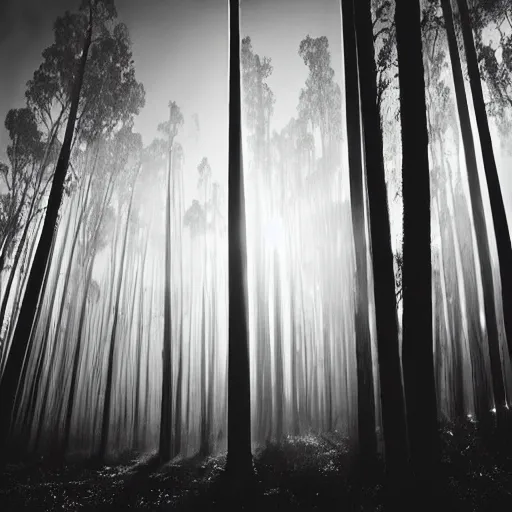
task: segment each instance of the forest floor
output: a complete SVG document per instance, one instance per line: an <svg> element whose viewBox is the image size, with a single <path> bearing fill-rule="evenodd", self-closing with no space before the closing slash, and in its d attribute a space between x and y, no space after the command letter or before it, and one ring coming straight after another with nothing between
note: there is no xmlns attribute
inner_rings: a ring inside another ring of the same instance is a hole
<svg viewBox="0 0 512 512"><path fill-rule="evenodd" d="M382 470L377 469L372 478L354 485L348 469L350 456L347 440L334 433L329 435L310 435L288 439L279 445L271 445L255 454L254 463L257 477L254 489L237 493L224 474L225 456L186 459L161 466L150 456L124 456L114 464L99 467L83 462L52 467L43 461L7 466L0 475L0 510L4 512L29 510L46 511L85 511L134 510L165 511L249 510L270 512L274 510L319 511L343 510L374 511L383 510L383 485ZM444 494L436 509L454 511L512 511L512 449L499 445L490 448L480 441L472 422L458 425L445 425L442 429L442 466L440 471ZM406 510L419 510L421 498L415 497L417 503Z"/></svg>

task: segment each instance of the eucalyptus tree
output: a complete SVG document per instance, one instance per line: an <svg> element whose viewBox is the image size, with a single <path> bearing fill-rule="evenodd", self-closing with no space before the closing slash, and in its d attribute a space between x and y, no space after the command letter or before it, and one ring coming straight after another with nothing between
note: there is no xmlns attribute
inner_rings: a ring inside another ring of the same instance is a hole
<svg viewBox="0 0 512 512"><path fill-rule="evenodd" d="M274 95L267 82L273 71L271 59L267 57L261 57L253 51L251 37L245 37L242 41L241 52L244 116L247 127L249 146L254 155L256 169L260 172L268 171L270 163L266 157L268 157L268 150L270 126L270 119L275 101Z"/></svg>
<svg viewBox="0 0 512 512"><path fill-rule="evenodd" d="M403 219L403 267L402 272L403 294L403 336L402 359L410 453L413 469L421 486L425 485L434 477L439 455L439 448L436 395L433 358L431 233L429 147L427 120L420 11L420 0L397 0L395 13L400 89L400 111L402 138Z"/></svg>
<svg viewBox="0 0 512 512"><path fill-rule="evenodd" d="M240 0L229 0L229 138L228 185L229 189L228 202L229 299L228 396L228 448L226 470L233 476L242 476L252 473L249 349L246 276L247 268L245 203L243 163L242 154L241 105L240 32Z"/></svg>
<svg viewBox="0 0 512 512"><path fill-rule="evenodd" d="M334 71L331 66L331 59L328 39L324 36L312 39L309 35L300 42L299 55L310 70L304 87L301 91L299 103L299 114L311 123L313 134L317 128L320 132L322 152L322 169L326 170L338 164L336 157L338 152L341 124L341 91L339 86L334 80Z"/></svg>
<svg viewBox="0 0 512 512"><path fill-rule="evenodd" d="M272 75L273 69L271 58L264 56L262 57L254 52L251 37L245 37L241 44L241 54L243 106L242 112L248 150L253 157L246 160L247 173L254 181L253 221L254 237L254 250L250 253L254 255L254 305L251 312L254 316L255 322L254 338L256 345L256 359L263 362L266 353L270 353L270 330L266 299L269 286L265 273L265 246L263 238L263 225L271 207L269 194L271 171L271 164L275 160L272 151L272 140L270 136L270 122L275 101L274 94L268 84L268 78ZM270 386L270 376L265 366L256 376L256 436L262 440L264 436L263 418L267 415L262 411L268 404L265 389ZM253 169L251 174L251 162Z"/></svg>
<svg viewBox="0 0 512 512"><path fill-rule="evenodd" d="M5 270L7 259L11 259L8 281L4 289L0 310L0 333L2 329L12 286L32 221L39 212L37 203L41 198L39 191L43 176L41 161L44 151L44 147L34 114L30 108L11 109L6 116L5 125L11 141L7 148L7 154L10 166L0 162L0 172L1 178L7 190L0 197L0 271ZM0 353L5 350L7 341L5 332ZM14 249L16 249L13 260L11 256ZM15 241L21 232L19 240Z"/></svg>
<svg viewBox="0 0 512 512"><path fill-rule="evenodd" d="M72 360L70 389L68 393L64 427L64 437L61 448L64 453L68 450L71 430L71 422L75 408L75 404L78 392L79 368L84 342L84 331L88 301L88 296L93 283L93 270L97 255L107 243L109 233L108 210L114 191L114 183L123 179L126 173L125 168L130 157L133 158L133 154L141 150L142 143L139 135L132 133L131 128L125 126L115 134L111 145L112 151L107 162L109 173L96 181L96 187L105 185L103 178L107 181L102 192L97 188L93 200L89 202L89 209L84 228L85 234L82 247L81 268L83 275L83 283L81 287L76 287L75 294L81 289L81 299L78 303L80 308L79 312L76 339ZM91 181L95 178L94 174L89 177Z"/></svg>
<svg viewBox="0 0 512 512"><path fill-rule="evenodd" d="M220 340L218 334L218 302L220 299L218 269L219 253L218 241L222 228L223 220L223 216L220 210L221 205L220 186L217 182L213 182L212 185L210 205L211 214L211 222L207 225L213 234L212 274L211 285L211 293L212 301L210 313L211 320L210 323L212 327L209 364L209 372L207 414L209 425L210 436L212 436L210 448L215 450L215 437L212 431L216 424L215 405L217 399L216 390L218 349L217 345Z"/></svg>
<svg viewBox="0 0 512 512"><path fill-rule="evenodd" d="M143 89L134 79L134 73L129 46L126 30L117 24L111 33L107 27L117 14L112 0L84 0L77 15L68 13L58 19L54 27L55 41L43 54L44 62L33 77L43 86L36 96L44 106L49 99L58 96L63 105L61 112L67 111L67 122L63 140L54 173L42 230L28 279L9 355L0 386L0 398L5 407L1 422L2 442L6 442L13 409L17 385L24 359L57 224L73 142L77 128L84 127L84 140L93 135L103 136L120 122L126 122L143 105ZM98 79L93 57L99 58L106 49L111 58ZM108 98L109 91L116 100L109 108L101 108L102 98ZM115 48L105 43L106 39L127 43ZM89 98L94 97L96 101L86 101L82 94L83 90L89 90ZM93 76L97 78L96 87L85 81L84 76L91 80ZM109 120L101 120L96 116L109 115ZM89 52L93 61L88 63ZM126 94L117 94L120 90Z"/></svg>
<svg viewBox="0 0 512 512"><path fill-rule="evenodd" d="M203 276L201 318L202 333L200 358L201 362L200 381L200 406L201 412L200 445L199 454L206 455L210 453L210 418L208 417L207 398L207 358L206 354L207 336L206 338L207 310L208 264L208 257L206 220L210 191L210 185L212 170L207 158L204 157L201 161L197 168L199 175L198 188L203 188L204 196L203 210L205 213L205 225L203 241L203 251L204 255L203 264ZM208 331L212 329L211 323ZM209 367L208 373L212 370ZM211 352L212 347L208 348Z"/></svg>
<svg viewBox="0 0 512 512"><path fill-rule="evenodd" d="M374 50L370 0L360 0L355 3L355 20L362 118L363 124L365 162L369 202L370 230L373 270L376 323L383 431L386 457L386 470L393 483L399 484L398 475L403 474L407 463L407 446L405 410L400 361L393 261L387 194L384 168L382 135L380 125L380 117L377 101L377 80Z"/></svg>
<svg viewBox="0 0 512 512"><path fill-rule="evenodd" d="M476 239L480 264L480 270L482 277L484 310L485 314L492 379L492 384L498 424L502 425L504 419L506 400L504 379L501 361L493 279L489 239L478 172L475 144L471 128L469 109L465 89L452 12L451 3L446 1L442 0L443 13L448 39L449 51L459 117L461 134L467 169L473 219L477 235ZM470 79L473 90L473 97L477 93L476 89L480 88L481 96L481 86L476 86L473 82L480 79L476 62L476 55L472 56L468 44L472 43L472 35L463 30L464 39L468 64L468 70L472 69L471 59L474 58L477 76L471 75ZM486 173L490 172L489 167L494 161L493 154L484 158ZM504 237L495 223L496 239L499 247L499 239ZM505 308L508 292L506 286L502 287ZM491 204L497 200L490 189ZM482 140L482 150L484 154L488 150ZM509 247L511 245L505 218L505 226L507 233ZM505 262L500 256L500 271ZM496 173L495 177L500 197L498 177ZM492 184L492 176L488 176L488 185ZM482 97L482 101L483 115L486 116ZM464 21L470 23L469 16ZM480 122L483 123L480 112ZM472 31L470 25L467 30ZM475 104L475 110L479 106ZM507 269L502 275L506 275ZM478 128L483 129L480 124ZM492 145L490 150L492 154Z"/></svg>
<svg viewBox="0 0 512 512"><path fill-rule="evenodd" d="M393 14L393 3L389 0L372 0L373 22L373 34L374 44L376 51L377 81L377 99L378 105L382 112L385 94L389 92L391 88L395 86L397 77L396 32L395 22Z"/></svg>
<svg viewBox="0 0 512 512"><path fill-rule="evenodd" d="M162 461L169 461L175 454L171 441L172 437L172 416L173 402L172 398L173 368L172 340L173 336L171 305L171 275L173 263L171 256L171 240L173 240L173 248L177 247L179 253L178 258L181 264L182 259L181 238L181 229L176 233L175 226L181 226L181 221L173 222L176 216L171 216L171 208L175 214L176 188L176 178L173 174L173 160L174 140L178 133L179 128L183 125L183 117L177 104L171 100L169 104L169 120L159 125L159 130L168 136L168 142L168 164L166 189L165 232L165 265L163 350L162 354L163 360L162 387L159 456ZM181 419L180 424L175 430L175 434L181 429ZM176 408L178 418L180 413ZM178 321L182 324L182 317ZM175 242L173 235L177 236ZM178 352L177 358L181 357Z"/></svg>
<svg viewBox="0 0 512 512"><path fill-rule="evenodd" d="M134 139L134 154L131 162L127 162L127 187L129 191L129 197L127 206L126 223L123 235L119 268L117 274L117 282L113 304L114 308L112 315L113 320L108 348L108 355L107 372L104 397L100 441L97 454L99 460L104 460L107 453L107 445L109 437L111 412L114 360L117 337L117 327L119 320L119 314L123 279L125 272L126 251L135 187L142 165L140 160L141 140L140 136ZM113 249L115 250L116 246L115 243Z"/></svg>
<svg viewBox="0 0 512 512"><path fill-rule="evenodd" d="M7 441L9 426L13 410L17 381L28 341L28 338L37 306L37 302L53 240L53 232L57 222L58 212L62 197L64 182L68 165L81 88L87 60L88 53L92 38L93 20L93 9L91 3L87 32L79 63L78 72L72 96L72 102L64 143L62 147L53 182L42 232L31 271L17 324L11 349L5 370L0 383L0 393L1 401L5 408L1 423L2 442Z"/></svg>
<svg viewBox="0 0 512 512"><path fill-rule="evenodd" d="M512 248L511 237L503 200L485 104L472 27L472 22L468 6L467 0L457 0L461 21L461 25L468 73L473 100L473 105L477 124L490 203L496 240L500 272L504 319L510 357L512 357ZM505 403L505 398L499 390L495 390L497 407L503 411ZM504 49L505 60L511 68L510 61L510 38L509 43ZM446 9L447 5L444 1L442 8Z"/></svg>
<svg viewBox="0 0 512 512"><path fill-rule="evenodd" d="M377 450L375 416L375 401L372 368L372 360L368 300L368 282L366 228L364 202L365 182L363 172L358 72L353 0L342 0L343 40L345 71L346 114L351 211L356 260L356 296L355 317L356 351L358 382L358 448L360 458L364 461L371 461L375 459Z"/></svg>
<svg viewBox="0 0 512 512"><path fill-rule="evenodd" d="M0 164L1 177L7 189L6 193L2 194L0 204L0 270L3 270L6 262L7 255L12 252L16 236L22 227L23 214L29 200L30 188L35 182L38 163L42 156L43 145L34 114L30 109L25 107L20 109L11 109L6 116L5 123L11 142L7 148L7 155L10 165Z"/></svg>

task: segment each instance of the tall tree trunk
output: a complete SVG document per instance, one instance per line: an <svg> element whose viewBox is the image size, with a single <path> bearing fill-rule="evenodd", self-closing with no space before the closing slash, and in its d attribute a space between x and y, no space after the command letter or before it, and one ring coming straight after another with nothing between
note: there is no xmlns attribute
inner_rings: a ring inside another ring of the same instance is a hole
<svg viewBox="0 0 512 512"><path fill-rule="evenodd" d="M81 351L83 327L84 327L87 307L87 299L90 286L92 279L92 275L96 253L96 251L90 262L84 285L78 329L76 345L73 360L70 389L68 399L64 429L64 438L62 446L62 451L64 455L67 452L69 443L71 426L71 421L75 402L76 388L78 380L78 374Z"/></svg>
<svg viewBox="0 0 512 512"><path fill-rule="evenodd" d="M281 315L280 268L277 250L274 248L274 335L275 357L275 392L276 418L275 422L276 426L276 441L281 443L284 432L285 405L284 394L284 382L283 339L281 327Z"/></svg>
<svg viewBox="0 0 512 512"><path fill-rule="evenodd" d="M16 272L28 234L32 219L33 208L35 204L35 197L31 204L23 232L16 251L15 256L4 293L0 309L0 332L1 332L3 325L7 308L10 293ZM37 229L34 235L37 236Z"/></svg>
<svg viewBox="0 0 512 512"><path fill-rule="evenodd" d="M230 39L229 112L229 147L228 180L229 184L228 201L229 300L228 390L228 448L226 470L234 476L252 473L250 398L250 380L246 274L247 270L245 202L243 171L241 119L240 26L240 7L239 0L230 0L229 7Z"/></svg>
<svg viewBox="0 0 512 512"><path fill-rule="evenodd" d="M28 230L25 230L19 244L11 272L6 287L0 311L0 334L3 333L0 354L0 376L7 356L11 331L9 323L14 322L16 313L19 294L21 287L20 285L23 281L23 271L25 264L30 265L30 256L27 260L27 256L29 252L29 247L24 245L28 236ZM12 306L9 321L4 328L5 313L7 309L8 301L17 268L21 259L22 264L18 279L18 283L14 302ZM36 242L43 218L41 216L33 232L33 238ZM31 249L30 255L33 253Z"/></svg>
<svg viewBox="0 0 512 512"><path fill-rule="evenodd" d="M376 320L384 442L386 455L386 469L391 485L400 484L400 475L405 473L407 461L407 445L405 411L399 351L398 322L396 308L395 281L388 206L383 155L383 142L380 124L380 114L377 104L377 79L374 55L373 35L370 0L356 0L355 5L355 14L362 115L364 131L364 144L369 202L369 209Z"/></svg>
<svg viewBox="0 0 512 512"><path fill-rule="evenodd" d="M141 277L139 291L139 313L137 339L136 354L136 375L135 379L134 416L133 441L132 445L135 450L139 450L141 445L140 440L140 394L142 363L142 345L144 337L144 281L147 255L149 243L149 236L152 224L152 218L147 231L144 251L141 262ZM150 321L149 319L148 330L150 329Z"/></svg>
<svg viewBox="0 0 512 512"><path fill-rule="evenodd" d="M206 456L209 452L209 436L207 416L206 383L206 345L207 341L206 324L207 319L206 306L206 282L203 282L201 316L201 329L200 344L201 342L200 363L200 427L200 447L199 452L201 456Z"/></svg>
<svg viewBox="0 0 512 512"><path fill-rule="evenodd" d="M150 324L148 328L147 346L146 353L145 397L144 402L144 419L143 430L142 435L143 443L144 447L147 441L148 428L150 424L150 406L149 383L150 368L151 328L151 324L152 314L154 302L154 293L150 293L150 298L149 309L148 309L150 316ZM156 269L153 273L152 283L155 283L155 277Z"/></svg>
<svg viewBox="0 0 512 512"><path fill-rule="evenodd" d="M358 450L361 461L373 461L377 452L375 421L375 405L368 303L367 253L365 219L360 110L357 57L355 33L353 0L342 0L343 34L343 43L345 62L345 84L347 135L351 209L356 261L356 291L355 320L358 397Z"/></svg>
<svg viewBox="0 0 512 512"><path fill-rule="evenodd" d="M35 407L36 397L41 385L41 378L48 348L48 332L51 321L53 311L53 307L57 294L57 285L64 254L67 239L71 223L71 214L66 226L63 242L58 255L54 277L51 289L52 293L47 313L46 329L39 343L40 347L40 354L32 376L32 391L30 394L28 409ZM33 423L35 415L35 410L30 419L26 417L22 424L27 428ZM47 272L42 287L42 297L44 297L50 272ZM36 335L35 329L31 333L29 344L29 350L30 352ZM38 325L42 307L37 312L34 327ZM25 381L25 373L28 365L25 365L22 375L21 382ZM55 248L55 239L49 256L53 259L53 255ZM27 436L21 435L22 442L26 442L28 435L28 430L26 430ZM37 436L36 438L36 448L37 446Z"/></svg>
<svg viewBox="0 0 512 512"><path fill-rule="evenodd" d="M472 367L472 376L474 396L475 414L479 421L489 420L489 411L492 407L491 390L485 362L485 340L480 323L480 306L477 291L477 278L476 274L478 267L475 253L473 249L473 234L468 205L462 190L451 190L454 197L454 209L457 213L456 219L461 247L461 260L464 278L463 282L465 294L466 310L466 316L468 323L468 338Z"/></svg>
<svg viewBox="0 0 512 512"><path fill-rule="evenodd" d="M171 442L172 434L172 386L173 382L172 363L172 336L171 287L171 213L172 151L173 139L169 135L168 148L168 164L166 194L165 231L165 266L164 277L165 281L164 286L164 325L162 358L162 387L159 450L159 457L162 462L167 462L173 457L173 447ZM169 125L171 124L172 112L172 107L170 103Z"/></svg>
<svg viewBox="0 0 512 512"><path fill-rule="evenodd" d="M298 338L297 331L296 302L296 291L293 278L290 283L290 313L291 335L291 409L292 417L291 421L292 427L292 435L298 436L300 431L299 398L302 393L301 389L300 374L300 364L299 357L297 353L299 345L297 339Z"/></svg>
<svg viewBox="0 0 512 512"><path fill-rule="evenodd" d="M485 172L496 239L500 270L503 311L509 354L512 359L512 246L509 227L503 200L488 121L483 94L469 11L467 0L457 0L461 19L463 40L476 120L478 128Z"/></svg>
<svg viewBox="0 0 512 512"><path fill-rule="evenodd" d="M428 154L429 142L428 134L419 0L397 0L395 15L399 69L400 95L400 109L403 159L402 168L404 213L403 218L403 331L402 358L408 429L412 466L421 486L428 486L434 475L434 469L439 457L436 393L433 354L432 303L431 226L430 197L430 178Z"/></svg>
<svg viewBox="0 0 512 512"><path fill-rule="evenodd" d="M108 359L106 384L105 385L105 396L104 400L102 421L100 442L98 452L98 459L104 461L107 451L107 446L109 437L111 410L112 394L114 359L116 340L117 327L119 315L121 290L124 274L125 260L129 226L135 188L135 183L138 176L137 172L132 188L127 214L126 225L124 232L124 236L120 264L118 272L116 293L114 305L112 330L111 332Z"/></svg>
<svg viewBox="0 0 512 512"><path fill-rule="evenodd" d="M468 104L464 86L464 82L453 21L453 15L450 2L446 0L442 0L443 13L447 32L449 49L462 137L467 169L473 219L477 235L476 239L477 243L482 278L484 307L492 378L492 382L498 425L502 425L504 421L506 400L504 378L502 371L495 301L495 291L494 287L488 234L477 166L475 146L471 126ZM468 61L468 71L471 64L471 48L467 48L473 41L470 25L467 29L463 26L463 31ZM476 55L474 55L477 76L471 76L473 95L478 88L474 83L477 79L480 84ZM465 16L461 9L461 14L464 20L469 23L469 13ZM497 229L495 237L503 239L503 234ZM458 1L460 8L465 6L467 12L467 3ZM483 115L486 116L482 98ZM485 139L481 148L484 152ZM490 150L492 154L492 146L489 139ZM475 102L475 110L479 106ZM504 262L500 261L501 268ZM505 226L507 233L509 229ZM472 49L474 54L474 44Z"/></svg>
<svg viewBox="0 0 512 512"><path fill-rule="evenodd" d="M70 110L63 143L60 152L54 175L46 211L43 227L26 287L22 304L15 329L10 353L0 383L0 402L2 406L2 414L0 418L0 441L6 448L8 444L10 423L12 418L18 381L26 353L32 327L39 299L41 288L46 270L57 223L69 161L82 84L92 36L93 20L91 4L88 26L83 49L72 93ZM6 456L6 450L0 449L1 457Z"/></svg>

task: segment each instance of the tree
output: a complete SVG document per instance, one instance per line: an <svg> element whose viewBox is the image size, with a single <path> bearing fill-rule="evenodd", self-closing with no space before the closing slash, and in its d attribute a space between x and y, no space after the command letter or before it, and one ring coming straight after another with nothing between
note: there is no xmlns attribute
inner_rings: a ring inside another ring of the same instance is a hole
<svg viewBox="0 0 512 512"><path fill-rule="evenodd" d="M299 104L299 115L311 123L313 134L317 127L320 131L322 150L322 169L327 170L330 166L338 164L335 159L335 149L339 147L338 143L341 127L341 92L339 86L334 80L334 71L330 65L330 58L329 43L327 37L312 38L308 35L299 45L299 55L309 69L309 75L306 81L305 88L301 90Z"/></svg>
<svg viewBox="0 0 512 512"><path fill-rule="evenodd" d="M0 386L0 400L4 406L0 427L2 442L6 442L15 400L17 385L27 348L53 241L64 191L73 143L77 140L76 131L87 119L87 102L82 102L82 88L86 74L89 50L102 43L102 36L108 32L107 25L117 15L112 0L84 0L78 15L66 14L58 19L54 27L55 41L43 54L45 60L29 85L27 100L37 106L37 117L50 128L50 146L55 139L59 127L52 123L52 102L57 97L62 106L58 119L62 119L63 112L68 111L66 128L54 174L42 230L30 272L12 341L11 348ZM108 120L110 128L124 120L129 123L130 116L143 104L143 90L135 83L135 90L131 87L129 97L117 96L116 115ZM133 62L130 55L122 54L119 60L111 62L113 67L121 66L121 76L133 74ZM94 97L99 103L109 87L116 85L106 73L101 90L94 89ZM132 110L125 111L125 99L136 100L131 104ZM95 134L105 136L108 132L107 126L99 124L104 128ZM101 115L102 110L97 110L96 114ZM40 89L36 86L35 81L40 85ZM113 114L112 108L108 113Z"/></svg>
<svg viewBox="0 0 512 512"><path fill-rule="evenodd" d="M166 192L165 245L165 274L164 297L164 334L162 355L163 359L162 392L159 455L161 462L169 461L174 454L171 443L172 421L172 342L173 334L171 304L171 274L172 268L171 251L172 223L171 208L175 202L175 187L170 186L175 183L172 166L174 141L179 129L183 124L183 117L179 108L172 100L169 104L169 117L168 121L159 125L159 130L168 135L168 163ZM177 233L178 237L178 245L181 259L181 233ZM178 359L181 354L177 354Z"/></svg>
<svg viewBox="0 0 512 512"><path fill-rule="evenodd" d="M359 69L359 80L363 127L367 182L369 203L371 246L374 282L375 307L383 426L386 457L386 470L392 485L400 484L399 475L403 475L407 464L407 445L405 415L400 363L394 275L389 216L384 168L382 135L380 125L380 115L377 103L377 81L374 51L370 0L358 0L355 4L355 20Z"/></svg>
<svg viewBox="0 0 512 512"><path fill-rule="evenodd" d="M51 248L59 210L62 198L64 182L69 161L83 78L92 37L93 23L93 7L92 2L89 7L89 21L73 91L70 111L64 140L55 172L40 240L36 251L33 265L31 269L10 352L2 379L0 383L0 401L3 405L3 412L0 424L0 434L3 444L7 441L16 392L18 378L23 361L33 320L35 315L40 291L44 276Z"/></svg>
<svg viewBox="0 0 512 512"><path fill-rule="evenodd" d="M240 0L230 0L229 7L230 38L229 77L229 145L228 180L229 186L228 207L229 296L229 336L228 359L228 448L226 470L235 477L252 473L250 398L249 340L248 337L246 265L247 258L246 253L245 201L243 173L241 118L240 26Z"/></svg>
<svg viewBox="0 0 512 512"><path fill-rule="evenodd" d="M433 478L434 466L439 456L436 394L433 357L432 308L432 283L430 207L430 175L428 154L429 144L427 121L419 0L397 0L395 14L400 90L400 110L402 141L403 220L403 262L402 273L403 295L403 335L402 358L409 443L413 468L420 485L426 485L428 480Z"/></svg>
<svg viewBox="0 0 512 512"><path fill-rule="evenodd" d="M269 128L270 118L273 112L273 106L275 102L274 95L266 81L273 71L270 57L261 57L253 52L251 37L245 37L242 41L241 53L242 79L244 98L244 112L249 134L249 143L255 157L255 166L258 171L262 171L270 166L268 160Z"/></svg>
<svg viewBox="0 0 512 512"><path fill-rule="evenodd" d="M475 146L472 132L468 105L465 90L462 70L453 21L453 16L450 2L442 1L443 12L447 33L449 50L462 138L467 170L473 220L475 225L476 237L482 279L484 308L487 332L493 391L496 404L498 423L502 426L505 412L505 385L502 371L495 303L495 292L493 283L492 268L488 235L477 164ZM471 57L467 53L468 63L468 71ZM500 238L500 232L496 230L496 239ZM484 152L484 144L481 148ZM500 269L502 264L500 259ZM506 289L501 290L506 293ZM480 81L479 74L477 78Z"/></svg>
<svg viewBox="0 0 512 512"><path fill-rule="evenodd" d="M246 36L242 41L241 53L244 126L247 126L246 139L253 158L248 158L246 166L248 177L251 170L251 159L254 163L253 179L255 199L253 205L255 211L252 217L255 236L254 245L255 298L256 302L253 312L255 320L255 334L257 357L258 361L263 361L270 352L270 335L269 316L266 310L269 284L265 277L263 228L263 222L270 208L271 200L268 193L271 177L271 163L275 159L271 152L272 142L269 135L270 129L270 119L273 113L274 95L267 82L273 70L270 58L260 56L253 51L251 39ZM256 395L257 411L256 438L262 442L271 433L266 427L270 416L267 412L271 407L271 397L269 392L271 376L265 364L260 372L256 376Z"/></svg>
<svg viewBox="0 0 512 512"><path fill-rule="evenodd" d="M382 109L384 95L395 81L397 77L397 73L396 50L395 46L396 40L396 33L394 19L392 12L392 4L390 0L372 0L372 9L374 13L373 26L373 31L374 45L377 51L376 57L377 73L377 100L379 109Z"/></svg>
<svg viewBox="0 0 512 512"><path fill-rule="evenodd" d="M356 261L356 303L355 310L356 348L358 395L358 439L359 457L364 461L374 461L377 451L375 428L375 400L373 388L373 375L368 300L368 282L366 228L364 209L364 189L361 136L360 108L356 40L355 36L353 0L342 0L343 36L343 44L345 60L345 78L346 112L351 211Z"/></svg>
<svg viewBox="0 0 512 512"><path fill-rule="evenodd" d="M496 239L501 281L504 320L509 352L512 358L512 245L497 169L487 115L486 111L472 29L472 25L467 0L457 0L461 19L462 32L468 72L479 135L485 172ZM505 60L510 63L511 47L510 43L504 49ZM498 402L497 408L504 408L504 396L499 395L495 397ZM499 7L502 2L495 2ZM446 7L446 2L442 3Z"/></svg>
<svg viewBox="0 0 512 512"><path fill-rule="evenodd" d="M210 453L211 448L210 443L210 419L208 415L207 402L206 374L207 370L206 351L207 338L206 337L206 329L207 317L206 304L207 286L208 278L207 274L208 266L207 230L204 229L203 244L204 242L203 277L202 304L202 317L201 321L202 327L201 354L201 375L200 394L201 409L200 446L199 453L204 456ZM198 188L203 188L204 192L204 208L205 216L208 208L209 186L212 172L208 160L205 156L201 161L197 168L199 176ZM205 219L205 229L206 227L206 217ZM213 371L210 367L209 372Z"/></svg>
<svg viewBox="0 0 512 512"><path fill-rule="evenodd" d="M141 169L141 163L138 163L130 184L129 185L131 189L127 209L126 220L121 251L121 257L113 306L114 306L112 315L113 319L113 323L110 338L107 371L101 428L101 434L98 452L98 459L103 462L107 453L107 446L109 438L111 412L114 358L116 343L117 325L118 327L122 284L125 273L126 252L128 236L128 231L130 224L132 208L136 182Z"/></svg>
<svg viewBox="0 0 512 512"><path fill-rule="evenodd" d="M0 164L1 175L7 189L6 193L2 194L0 204L0 271L4 269L7 257L12 251L16 236L22 227L25 208L30 202L30 194L36 187L38 172L38 165L43 153L43 145L35 117L31 109L26 107L19 109L11 109L6 116L5 125L12 143L7 148L7 155L10 165Z"/></svg>

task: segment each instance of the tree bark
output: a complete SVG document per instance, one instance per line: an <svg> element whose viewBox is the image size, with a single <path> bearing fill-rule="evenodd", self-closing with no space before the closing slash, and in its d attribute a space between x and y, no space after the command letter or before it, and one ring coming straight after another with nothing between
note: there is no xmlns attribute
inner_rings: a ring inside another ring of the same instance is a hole
<svg viewBox="0 0 512 512"><path fill-rule="evenodd" d="M229 308L228 384L228 449L226 467L227 472L234 476L252 473L250 397L250 379L246 273L247 269L245 203L243 170L241 120L240 47L240 7L239 0L230 0L229 6L230 30L229 118L229 153L228 174L229 190L228 194Z"/></svg>
<svg viewBox="0 0 512 512"><path fill-rule="evenodd" d="M375 417L375 404L368 302L367 252L365 220L360 108L358 78L358 68L354 21L353 0L342 0L343 34L343 41L345 64L346 115L352 225L356 260L356 289L355 322L358 398L358 448L360 460L368 462L375 460L377 449Z"/></svg>
<svg viewBox="0 0 512 512"><path fill-rule="evenodd" d="M428 154L429 145L420 18L420 4L418 0L397 0L395 16L399 70L401 131L402 135L403 223L403 333L402 358L408 429L412 466L419 485L428 493L439 457L439 447L433 349L432 316L432 291L430 177Z"/></svg>
<svg viewBox="0 0 512 512"><path fill-rule="evenodd" d="M355 7L356 32L362 114L364 133L364 144L369 202L370 229L374 284L376 323L384 441L386 456L386 469L389 480L392 486L401 482L407 463L407 443L404 400L400 362L393 259L383 153L383 143L380 122L380 114L377 104L377 78L374 51L370 0L356 0Z"/></svg>

